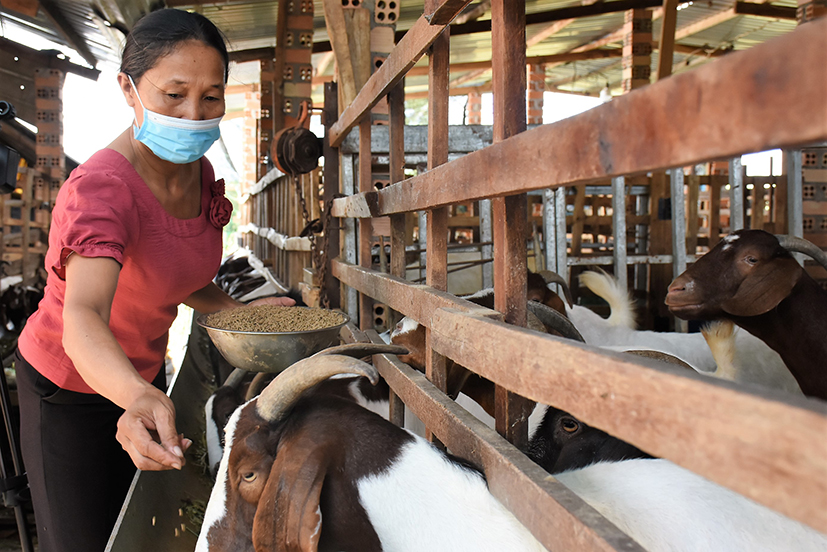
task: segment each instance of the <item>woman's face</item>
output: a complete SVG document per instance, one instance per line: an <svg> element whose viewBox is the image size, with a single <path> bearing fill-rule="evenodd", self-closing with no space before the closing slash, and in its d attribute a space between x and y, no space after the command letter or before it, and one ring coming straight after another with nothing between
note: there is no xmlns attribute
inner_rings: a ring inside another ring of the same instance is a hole
<svg viewBox="0 0 827 552"><path fill-rule="evenodd" d="M171 53L158 59L155 65L150 69L135 83L141 100L147 109L167 116L195 120L206 120L223 116L225 112L224 87L224 65L221 55L213 48L199 41L191 40L178 44ZM118 78L128 103L135 111L138 127L143 123L143 110L130 85L127 77L122 72Z"/></svg>

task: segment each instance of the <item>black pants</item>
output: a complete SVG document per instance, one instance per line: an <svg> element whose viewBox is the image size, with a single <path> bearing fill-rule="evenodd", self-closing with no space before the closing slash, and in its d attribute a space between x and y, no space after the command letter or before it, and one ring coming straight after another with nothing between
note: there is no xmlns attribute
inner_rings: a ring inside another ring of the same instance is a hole
<svg viewBox="0 0 827 552"><path fill-rule="evenodd" d="M34 369L17 351L16 369L21 422L21 446L33 502L40 552L103 552L136 471L131 459L116 440L117 422L123 410L102 396L79 393L61 389ZM153 384L165 390L165 371L161 369Z"/></svg>

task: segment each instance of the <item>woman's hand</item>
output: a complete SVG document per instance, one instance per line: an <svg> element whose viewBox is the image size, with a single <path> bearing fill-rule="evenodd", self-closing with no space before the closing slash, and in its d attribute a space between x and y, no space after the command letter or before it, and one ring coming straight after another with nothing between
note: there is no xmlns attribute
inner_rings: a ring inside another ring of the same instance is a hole
<svg viewBox="0 0 827 552"><path fill-rule="evenodd" d="M192 443L189 439L185 439L182 434L178 434L175 427L175 408L168 396L156 388L148 386L145 392L139 395L127 408L118 422L117 438L138 469L154 471L165 470L173 468L180 470L185 463L184 453Z"/></svg>
<svg viewBox="0 0 827 552"><path fill-rule="evenodd" d="M266 297L254 300L247 304L247 306L272 305L277 306L293 306L296 304L295 300L289 297Z"/></svg>

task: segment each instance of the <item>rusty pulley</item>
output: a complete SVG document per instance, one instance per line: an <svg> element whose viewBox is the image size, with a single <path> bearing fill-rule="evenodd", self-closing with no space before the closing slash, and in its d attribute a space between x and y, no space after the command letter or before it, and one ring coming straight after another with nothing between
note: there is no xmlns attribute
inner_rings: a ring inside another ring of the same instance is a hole
<svg viewBox="0 0 827 552"><path fill-rule="evenodd" d="M316 136L308 129L310 110L308 101L302 101L297 126L283 129L275 134L271 148L271 157L275 162L277 168L286 174L296 175L309 173L317 167L319 158L323 155L323 149L322 140Z"/></svg>

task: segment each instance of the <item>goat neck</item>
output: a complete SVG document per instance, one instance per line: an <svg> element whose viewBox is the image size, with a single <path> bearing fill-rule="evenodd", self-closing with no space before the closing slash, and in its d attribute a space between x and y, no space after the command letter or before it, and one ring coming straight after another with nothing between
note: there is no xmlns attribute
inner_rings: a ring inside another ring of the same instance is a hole
<svg viewBox="0 0 827 552"><path fill-rule="evenodd" d="M805 395L812 396L827 400L827 314L827 295L811 277L804 272L788 297L781 302L774 310L761 315L749 317L731 316L732 321L763 341L780 355Z"/></svg>

